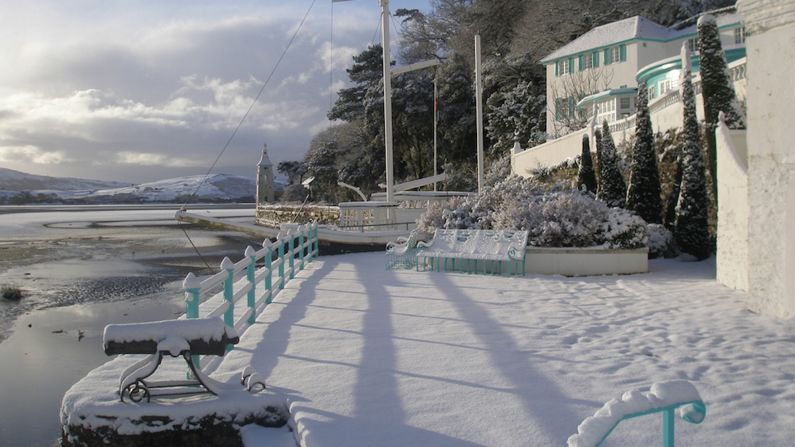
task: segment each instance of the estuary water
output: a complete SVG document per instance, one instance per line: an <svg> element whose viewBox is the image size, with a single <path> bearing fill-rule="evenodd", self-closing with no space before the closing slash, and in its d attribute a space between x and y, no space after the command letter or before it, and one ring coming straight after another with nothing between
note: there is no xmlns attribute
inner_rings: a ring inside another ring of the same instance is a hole
<svg viewBox="0 0 795 447"><path fill-rule="evenodd" d="M60 436L59 408L64 392L90 370L108 360L101 348L102 330L109 323L138 322L175 318L183 313L185 304L180 282L189 271L202 276L216 271L224 255L238 261L247 245L260 243L234 232L210 232L176 222L173 217L177 206L25 207L0 207L0 287L20 288L24 297L17 302L0 298L0 447L54 445ZM253 221L253 208L239 205L190 209L215 217ZM188 233L199 254L192 247L183 230Z"/></svg>

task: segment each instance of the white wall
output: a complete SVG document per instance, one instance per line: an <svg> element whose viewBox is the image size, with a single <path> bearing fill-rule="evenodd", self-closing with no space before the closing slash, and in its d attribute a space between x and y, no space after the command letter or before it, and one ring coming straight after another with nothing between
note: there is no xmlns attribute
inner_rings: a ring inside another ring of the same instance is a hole
<svg viewBox="0 0 795 447"><path fill-rule="evenodd" d="M717 242L717 280L730 287L748 291L749 285L748 229L749 225L748 157L745 130L729 130L723 125L718 129L717 137L718 195L720 203L718 213Z"/></svg>
<svg viewBox="0 0 795 447"><path fill-rule="evenodd" d="M511 165L512 173L524 177L530 177L533 170L542 167L548 167L557 165L569 158L573 158L582 154L582 136L587 133L587 129L582 129L558 139L526 150L517 154L512 154L511 159ZM593 142L591 142L591 148L594 149Z"/></svg>
<svg viewBox="0 0 795 447"><path fill-rule="evenodd" d="M525 272L531 274L556 274L568 276L578 276L643 273L648 272L648 252L646 248L638 249L616 250L597 248L558 248L528 247L526 251L525 266Z"/></svg>
<svg viewBox="0 0 795 447"><path fill-rule="evenodd" d="M795 2L760 0L741 0L737 5L744 18L749 35L746 42L748 53L748 77L747 98L748 110L749 216L749 278L750 306L765 313L781 317L795 317L795 219L795 148L792 135L792 109L795 99L791 71L783 68L782 61L795 60Z"/></svg>

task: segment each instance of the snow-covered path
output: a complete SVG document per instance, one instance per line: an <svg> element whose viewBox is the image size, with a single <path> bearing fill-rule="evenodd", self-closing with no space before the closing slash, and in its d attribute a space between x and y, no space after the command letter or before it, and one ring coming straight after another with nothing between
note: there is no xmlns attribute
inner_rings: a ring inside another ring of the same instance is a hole
<svg viewBox="0 0 795 447"><path fill-rule="evenodd" d="M249 363L269 378L269 386L288 395L300 438L305 446L505 445L560 446L575 432L580 421L626 390L665 380L688 379L695 384L708 406L706 422L698 426L677 421L678 445L763 446L791 446L795 409L795 322L764 318L744 310L740 294L715 283L713 264L652 260L650 274L587 278L540 276L506 278L430 272L384 271L382 253L321 257L297 276L225 359L216 374L236 372ZM614 446L660 445L660 417L651 416L622 423L607 443Z"/></svg>

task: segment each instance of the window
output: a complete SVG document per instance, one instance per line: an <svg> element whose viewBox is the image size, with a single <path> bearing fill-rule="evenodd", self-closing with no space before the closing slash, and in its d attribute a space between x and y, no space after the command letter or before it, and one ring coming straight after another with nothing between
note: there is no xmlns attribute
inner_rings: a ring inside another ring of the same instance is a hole
<svg viewBox="0 0 795 447"><path fill-rule="evenodd" d="M620 61L620 48L617 46L611 48L609 53L610 55L610 59L611 63Z"/></svg>
<svg viewBox="0 0 795 447"><path fill-rule="evenodd" d="M562 102L561 98L556 98L555 103L555 118L556 122L561 120L562 112Z"/></svg>
<svg viewBox="0 0 795 447"><path fill-rule="evenodd" d="M734 29L735 44L744 44L745 42L745 29L744 27L740 27Z"/></svg>
<svg viewBox="0 0 795 447"><path fill-rule="evenodd" d="M619 101L620 101L620 108L625 110L630 108L631 106L630 97L621 97Z"/></svg>
<svg viewBox="0 0 795 447"><path fill-rule="evenodd" d="M581 59L582 66L581 69L585 69L592 68L593 66L593 58L592 53L586 53Z"/></svg>
<svg viewBox="0 0 795 447"><path fill-rule="evenodd" d="M571 72L571 68L569 64L569 59L564 59L560 61L560 74L566 74Z"/></svg>
<svg viewBox="0 0 795 447"><path fill-rule="evenodd" d="M687 40L688 48L691 52L695 52L697 51L696 38L691 38Z"/></svg>

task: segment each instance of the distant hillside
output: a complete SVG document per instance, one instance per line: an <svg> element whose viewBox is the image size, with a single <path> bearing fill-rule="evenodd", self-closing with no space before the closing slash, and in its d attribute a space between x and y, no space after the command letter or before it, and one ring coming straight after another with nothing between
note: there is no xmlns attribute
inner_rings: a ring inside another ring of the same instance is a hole
<svg viewBox="0 0 795 447"><path fill-rule="evenodd" d="M92 199L96 201L107 199L114 201L170 202L187 200L196 190L194 201L253 201L256 190L255 179L245 177L222 174L212 174L206 178L202 175L189 176L163 180L131 186L99 190L88 193L79 193L71 196L61 195L65 198L78 199Z"/></svg>
<svg viewBox="0 0 795 447"><path fill-rule="evenodd" d="M212 174L205 179L204 175L187 176L133 185L126 183L79 179L38 176L0 168L0 204L58 203L75 204L138 203L171 203L188 201L194 202L254 202L256 187L255 180L251 178L224 174ZM277 190L284 185L277 182Z"/></svg>
<svg viewBox="0 0 795 447"><path fill-rule="evenodd" d="M80 190L92 190L114 188L129 185L128 183L73 178L44 176L29 174L5 168L0 168L0 190L20 192L25 191L48 190L73 191Z"/></svg>

